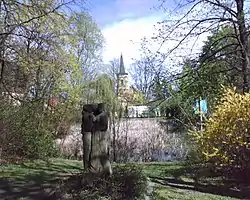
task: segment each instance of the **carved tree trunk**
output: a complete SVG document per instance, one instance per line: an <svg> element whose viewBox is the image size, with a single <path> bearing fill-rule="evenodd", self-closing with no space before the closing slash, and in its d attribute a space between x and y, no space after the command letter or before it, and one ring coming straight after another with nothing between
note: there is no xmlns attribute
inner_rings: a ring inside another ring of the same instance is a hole
<svg viewBox="0 0 250 200"><path fill-rule="evenodd" d="M112 173L111 165L108 156L108 140L109 136L108 125L108 116L104 109L104 104L88 104L83 107L83 118L82 122L83 146L84 155L83 157L84 169L93 174L101 175L102 174L106 174L111 175Z"/></svg>
<svg viewBox="0 0 250 200"><path fill-rule="evenodd" d="M89 163L91 148L91 132L84 132L83 135L83 149L84 147L83 152L83 161L84 169L87 170Z"/></svg>
<svg viewBox="0 0 250 200"><path fill-rule="evenodd" d="M90 157L90 164L89 168L91 172L100 174L104 172L105 173L111 174L111 167L110 162L108 158L107 138L107 132L105 131L97 131L93 133L92 134L92 147Z"/></svg>

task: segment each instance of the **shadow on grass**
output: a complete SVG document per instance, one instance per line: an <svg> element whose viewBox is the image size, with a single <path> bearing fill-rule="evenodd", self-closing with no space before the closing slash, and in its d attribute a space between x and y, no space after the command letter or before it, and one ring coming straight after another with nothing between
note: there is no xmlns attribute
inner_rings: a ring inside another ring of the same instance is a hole
<svg viewBox="0 0 250 200"><path fill-rule="evenodd" d="M67 163L55 163L47 161L43 166L39 166L39 170L42 170L48 173L59 174L72 173L77 172L82 170L82 167ZM35 165L22 164L21 167L28 170L37 170L37 166Z"/></svg>
<svg viewBox="0 0 250 200"><path fill-rule="evenodd" d="M79 172L83 169L73 164L67 163L53 162L47 161L49 162L29 163L25 163L18 166L13 165L9 167L0 168L1 177L5 177L0 179L0 199L7 200L14 200L22 198L25 199L34 200L38 199L39 200L60 199L56 191L58 184L63 180L70 176L75 172Z"/></svg>
<svg viewBox="0 0 250 200"><path fill-rule="evenodd" d="M50 199L56 199L55 197L54 188L56 188L57 181L55 180L51 180L45 184L41 184L40 182L32 181L34 182L17 181L13 180L11 181L6 179L2 179L1 181L0 179L0 199L13 200L22 198L27 199L32 199L36 200L36 199L40 200L45 199L43 200Z"/></svg>
<svg viewBox="0 0 250 200"><path fill-rule="evenodd" d="M169 167L166 167L160 176L149 176L153 182L160 184L164 186L169 186L173 188L181 189L185 190L194 191L211 194L224 196L237 198L242 199L250 199L250 189L249 185L243 183L239 180L230 180L223 178L220 173L215 173L212 168L202 165L194 165L190 166L186 165L179 165L175 167L169 165ZM159 178L163 176L165 178Z"/></svg>
<svg viewBox="0 0 250 200"><path fill-rule="evenodd" d="M230 186L232 185L220 185L204 184L196 183L198 182L184 181L179 179L173 178L164 178L154 177L150 177L153 182L160 184L164 186L171 186L169 187L185 190L194 191L211 194L224 196L237 198L240 199L249 199L250 197L250 189L246 187L244 188L234 188Z"/></svg>

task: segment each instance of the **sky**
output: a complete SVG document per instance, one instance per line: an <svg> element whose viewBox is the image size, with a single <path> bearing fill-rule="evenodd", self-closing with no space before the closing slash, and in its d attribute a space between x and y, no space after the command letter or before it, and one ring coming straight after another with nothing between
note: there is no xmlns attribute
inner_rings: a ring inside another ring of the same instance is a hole
<svg viewBox="0 0 250 200"><path fill-rule="evenodd" d="M132 58L139 58L140 54L139 47L140 49L140 42L143 37L150 37L157 32L154 26L160 21L166 19L166 13L156 9L159 4L159 0L91 0L88 4L90 14L92 15L94 19L101 29L104 36L105 42L105 47L103 53L103 59L104 63L108 63L115 58L119 58L122 52L123 55L125 66L128 69L130 65L133 61ZM174 2L177 2L174 0L168 0L166 5L168 9L174 8L175 6ZM159 47L155 44L154 48L156 49ZM167 46L173 46L173 44L167 44Z"/></svg>
<svg viewBox="0 0 250 200"><path fill-rule="evenodd" d="M121 53L123 54L125 65L130 65L132 62L132 58L136 58L139 54L138 50L140 46L141 37L142 38L145 36L151 36L155 30L153 26L155 24L163 19L163 16L152 7L159 5L158 0L107 0L103 1L99 0L92 0L89 6L90 13L101 29L105 39L105 46L103 54L103 59L104 63L107 63L115 58L119 58Z"/></svg>

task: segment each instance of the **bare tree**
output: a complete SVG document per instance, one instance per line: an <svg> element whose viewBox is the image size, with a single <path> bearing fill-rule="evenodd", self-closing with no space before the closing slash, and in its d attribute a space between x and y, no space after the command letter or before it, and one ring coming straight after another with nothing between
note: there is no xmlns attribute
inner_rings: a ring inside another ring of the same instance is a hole
<svg viewBox="0 0 250 200"><path fill-rule="evenodd" d="M131 71L132 77L134 84L135 88L142 92L148 100L150 99L151 95L151 90L154 84L155 73L153 72L151 64L152 64L148 58L141 58L141 60L138 60L131 65Z"/></svg>
<svg viewBox="0 0 250 200"><path fill-rule="evenodd" d="M114 84L114 89L116 93L118 92L117 89L118 89L117 86L117 75L119 72L119 67L120 63L119 59L115 58L109 62L110 63L106 65L106 71L108 72L106 72L113 82Z"/></svg>
<svg viewBox="0 0 250 200"><path fill-rule="evenodd" d="M154 91L155 85L162 81L165 77L167 73L167 69L165 63L161 62L162 61L156 57L158 56L152 56L152 52L149 47L150 46L149 41L145 38L143 38L141 43L141 47L140 49L141 55L139 59L135 59L130 68L130 73L132 77L134 87L138 90L144 94L147 100L151 100L155 97Z"/></svg>
<svg viewBox="0 0 250 200"><path fill-rule="evenodd" d="M162 62L165 62L167 58L186 44L187 44L189 49L193 49L197 44L197 42L202 35L212 33L216 33L222 25L228 25L234 28L234 34L225 36L226 37L231 37L236 39L235 52L229 52L231 53L240 52L241 61L242 82L243 80L242 89L243 92L249 91L250 87L250 68L248 40L248 36L249 32L247 28L246 9L245 0L225 0L221 1L217 0L192 0L188 1L179 1L174 11L181 11L182 14L177 17L175 15L174 19L166 19L159 23L160 27L158 36L153 39L160 40L161 42L160 46L157 52L164 51L162 47L170 41L175 41L175 45L167 51L161 53ZM228 47L227 43L214 53L214 55ZM165 1L162 0L160 7L166 10L165 5ZM205 56L200 62L204 62L209 58ZM220 38L217 40L222 40L225 38Z"/></svg>

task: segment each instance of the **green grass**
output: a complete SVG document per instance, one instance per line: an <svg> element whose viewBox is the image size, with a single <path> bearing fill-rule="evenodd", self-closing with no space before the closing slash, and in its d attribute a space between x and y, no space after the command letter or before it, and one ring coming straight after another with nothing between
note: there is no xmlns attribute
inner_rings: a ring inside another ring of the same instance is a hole
<svg viewBox="0 0 250 200"><path fill-rule="evenodd" d="M218 174L211 174L209 169L204 167L200 165L189 166L182 162L171 162L167 163L153 163L141 164L147 176L150 177L151 181L155 183L155 198L158 200L172 199L181 200L226 200L239 199L246 198L246 196L250 197L250 190L242 192L234 191L232 189L234 186L232 182L226 184L224 179Z"/></svg>
<svg viewBox="0 0 250 200"><path fill-rule="evenodd" d="M31 162L26 162L18 165L10 164L5 166L1 166L0 169L1 178L5 178L19 180L33 180L35 177L39 180L43 179L46 180L55 179L53 178L63 176L66 174L71 174L77 172L79 172L82 168L82 162L72 160L60 159L51 159L47 161L45 161L39 160Z"/></svg>
<svg viewBox="0 0 250 200"><path fill-rule="evenodd" d="M41 160L30 162L26 162L22 164L16 165L11 164L4 166L0 166L0 199L17 199L23 200L38 199L40 200L49 198L48 196L54 195L55 188L58 186L58 182L70 176L74 173L82 171L82 162L69 160L59 159L51 159L47 161L41 161Z"/></svg>
<svg viewBox="0 0 250 200"><path fill-rule="evenodd" d="M145 173L154 184L155 189L154 194L156 200L171 199L182 200L222 200L239 199L244 197L248 194L249 189L243 192L235 191L230 188L235 186L231 183L225 184L220 176L211 176L208 169L205 169L200 166L188 166L182 162L173 162L169 163L151 163L139 164ZM45 189L48 193L56 186L55 181L57 179L63 179L82 171L82 162L62 159L51 159L47 161L40 161L28 162L18 165L12 165L0 166L0 199L5 199L7 196L10 199L34 199L34 195L38 196L43 200L47 194L44 193Z"/></svg>

